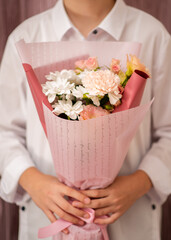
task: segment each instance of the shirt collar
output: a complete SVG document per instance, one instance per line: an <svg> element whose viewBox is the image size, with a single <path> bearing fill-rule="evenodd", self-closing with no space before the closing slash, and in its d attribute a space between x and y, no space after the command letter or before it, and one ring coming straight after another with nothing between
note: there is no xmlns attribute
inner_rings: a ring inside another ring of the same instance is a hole
<svg viewBox="0 0 171 240"><path fill-rule="evenodd" d="M98 28L101 29L111 35L114 39L119 40L120 38L125 25L127 12L127 7L123 0L117 0L114 6L108 14L96 29ZM52 10L53 12L53 18L54 28L57 32L57 35L59 38L60 41L64 35L65 34L71 29L75 28L71 22L67 14L63 4L63 0L58 0L58 1Z"/></svg>
<svg viewBox="0 0 171 240"><path fill-rule="evenodd" d="M53 18L54 29L56 30L59 40L61 40L64 35L67 31L73 27L71 22L66 12L63 2L63 0L58 0L56 4L52 10Z"/></svg>
<svg viewBox="0 0 171 240"><path fill-rule="evenodd" d="M108 14L104 19L99 25L98 27L102 29L112 36L114 38L117 40L119 40L123 31L123 30L125 26L127 13L127 6L123 0L117 0L114 6Z"/></svg>

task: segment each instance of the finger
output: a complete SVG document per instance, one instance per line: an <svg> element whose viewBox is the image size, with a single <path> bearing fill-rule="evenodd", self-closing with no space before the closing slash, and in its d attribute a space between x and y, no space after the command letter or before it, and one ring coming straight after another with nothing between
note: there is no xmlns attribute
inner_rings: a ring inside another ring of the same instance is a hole
<svg viewBox="0 0 171 240"><path fill-rule="evenodd" d="M111 206L109 206L104 208L98 209L95 211L95 216L98 217L107 215L112 213L113 211L113 207Z"/></svg>
<svg viewBox="0 0 171 240"><path fill-rule="evenodd" d="M65 229L61 231L65 234L69 234L69 232L68 228Z"/></svg>
<svg viewBox="0 0 171 240"><path fill-rule="evenodd" d="M74 207L69 202L63 198L61 198L61 202L59 198L58 201L56 204L62 209L66 212L72 214L70 215L75 215L77 217L87 218L87 219L91 216L86 212L84 211Z"/></svg>
<svg viewBox="0 0 171 240"><path fill-rule="evenodd" d="M57 219L53 213L49 210L48 210L44 211L44 212L52 224L53 223L56 221L57 221Z"/></svg>
<svg viewBox="0 0 171 240"><path fill-rule="evenodd" d="M67 196L71 197L78 200L78 201L82 202L86 204L89 204L91 200L89 200L91 199L79 191L76 190L67 186L66 185L64 189L63 187L63 193Z"/></svg>
<svg viewBox="0 0 171 240"><path fill-rule="evenodd" d="M92 190L88 190L82 191L82 193L91 198L101 198L105 197L109 195L108 189L94 189Z"/></svg>
<svg viewBox="0 0 171 240"><path fill-rule="evenodd" d="M117 213L113 213L112 215L107 218L102 219L104 218L96 218L94 221L94 223L99 224L101 225L114 223L121 215L118 211Z"/></svg>
<svg viewBox="0 0 171 240"><path fill-rule="evenodd" d="M91 200L91 203L86 205L82 203L77 201L73 201L72 204L74 207L83 208L91 208L95 209L107 207L107 206L111 205L111 201L109 197L103 197L105 198L95 199Z"/></svg>
<svg viewBox="0 0 171 240"><path fill-rule="evenodd" d="M51 211L52 211L58 216L66 221L73 223L73 224L82 226L84 225L84 221L81 220L73 216L72 216L61 209L56 204L52 204L51 207Z"/></svg>
<svg viewBox="0 0 171 240"><path fill-rule="evenodd" d="M46 215L50 221L52 223L56 222L58 220L50 210L47 210L45 213ZM69 234L69 232L68 228L65 229L61 231L65 234Z"/></svg>

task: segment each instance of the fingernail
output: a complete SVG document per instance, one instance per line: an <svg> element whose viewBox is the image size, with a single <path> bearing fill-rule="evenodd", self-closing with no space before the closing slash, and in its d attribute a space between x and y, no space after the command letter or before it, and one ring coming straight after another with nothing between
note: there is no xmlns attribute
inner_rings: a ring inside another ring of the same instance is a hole
<svg viewBox="0 0 171 240"><path fill-rule="evenodd" d="M79 221L78 224L82 226L83 224L84 226L84 222L83 221Z"/></svg>
<svg viewBox="0 0 171 240"><path fill-rule="evenodd" d="M69 231L67 230L62 231L66 234L69 234Z"/></svg>
<svg viewBox="0 0 171 240"><path fill-rule="evenodd" d="M99 224L97 219L96 221L95 219L94 223L97 224Z"/></svg>
<svg viewBox="0 0 171 240"><path fill-rule="evenodd" d="M71 204L75 207L79 207L81 205L77 202L73 202L73 204Z"/></svg>
<svg viewBox="0 0 171 240"><path fill-rule="evenodd" d="M84 214L83 218L84 217L85 218L89 218L90 217L89 214Z"/></svg>
<svg viewBox="0 0 171 240"><path fill-rule="evenodd" d="M89 204L90 203L90 199L89 198L85 198L84 201L85 204Z"/></svg>

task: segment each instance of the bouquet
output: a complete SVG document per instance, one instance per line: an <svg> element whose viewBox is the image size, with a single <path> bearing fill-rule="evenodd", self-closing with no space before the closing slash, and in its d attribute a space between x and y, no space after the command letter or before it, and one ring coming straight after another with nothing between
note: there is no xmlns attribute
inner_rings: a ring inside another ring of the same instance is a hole
<svg viewBox="0 0 171 240"><path fill-rule="evenodd" d="M37 109L39 117L49 142L57 176L60 181L69 186L79 189L104 188L112 183L117 175L123 163L131 141L150 106L152 102L139 106L146 80L149 75L147 70L134 55L138 55L140 45L136 43L115 43L109 42L105 43L81 42L36 43L28 44L20 41L17 45ZM93 209L84 209L90 213L91 217L83 227L79 227L72 224L61 219L47 227L39 230L39 238L43 238L54 235L54 239L64 239L77 240L75 239L97 240L108 239L107 226L100 226L93 223L94 215ZM126 54L132 54L131 59L127 61L127 68L121 64ZM70 227L70 235L65 235L59 232L67 227ZM111 60L115 52L116 58L109 62L109 57ZM47 58L46 53L52 54L51 58ZM101 48L105 53L103 56L100 50ZM34 56L29 53L36 53L38 56ZM88 56L97 56L97 58L91 58ZM48 80L46 83L45 75ZM65 52L61 50L65 48Z"/></svg>
<svg viewBox="0 0 171 240"><path fill-rule="evenodd" d="M47 96L49 102L53 108L53 113L62 118L70 120L86 120L107 115L119 110L118 106L121 105L124 91L128 81L136 70L140 76L144 74L144 79L140 82L134 85L140 85L142 91L145 85L145 81L150 75L148 70L139 60L136 56L131 56L131 60L127 55L127 71L124 73L121 69L120 60L113 58L109 67L100 67L98 63L97 57L90 57L86 60L80 60L75 62L75 70L67 70L65 69L61 71L51 72L46 77L47 80L45 84L42 84L43 93ZM142 94L140 91L136 91L139 97L138 100L133 96L128 95L133 104L128 107L126 105L126 109L139 105ZM129 104L127 99L123 105L122 103L122 109L125 107L124 104ZM138 82L140 78L134 80ZM132 78L128 83L132 83ZM127 95L128 87L126 93Z"/></svg>

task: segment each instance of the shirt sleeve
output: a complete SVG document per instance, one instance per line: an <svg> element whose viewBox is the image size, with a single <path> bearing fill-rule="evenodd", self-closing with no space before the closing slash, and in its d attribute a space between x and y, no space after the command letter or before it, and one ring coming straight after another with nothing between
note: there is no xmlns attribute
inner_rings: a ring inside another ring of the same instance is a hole
<svg viewBox="0 0 171 240"><path fill-rule="evenodd" d="M171 109L170 105L171 101L171 44L171 37L165 30L159 34L153 47L154 49L153 63L152 78L152 94L155 98L154 102L152 106L152 143L151 147L148 152L143 158L139 168L147 173L151 179L154 187L150 190L149 195L153 201L159 203L159 204L163 203L171 192Z"/></svg>
<svg viewBox="0 0 171 240"><path fill-rule="evenodd" d="M28 195L18 184L19 178L24 171L30 167L35 166L27 151L26 132L27 107L26 84L25 75L23 70L22 65L16 50L14 41L11 35L7 42L3 58L1 63L0 74L0 110L1 114L0 121L0 177L1 175L0 184L0 197L9 202L15 202L19 204L26 199L30 197Z"/></svg>

